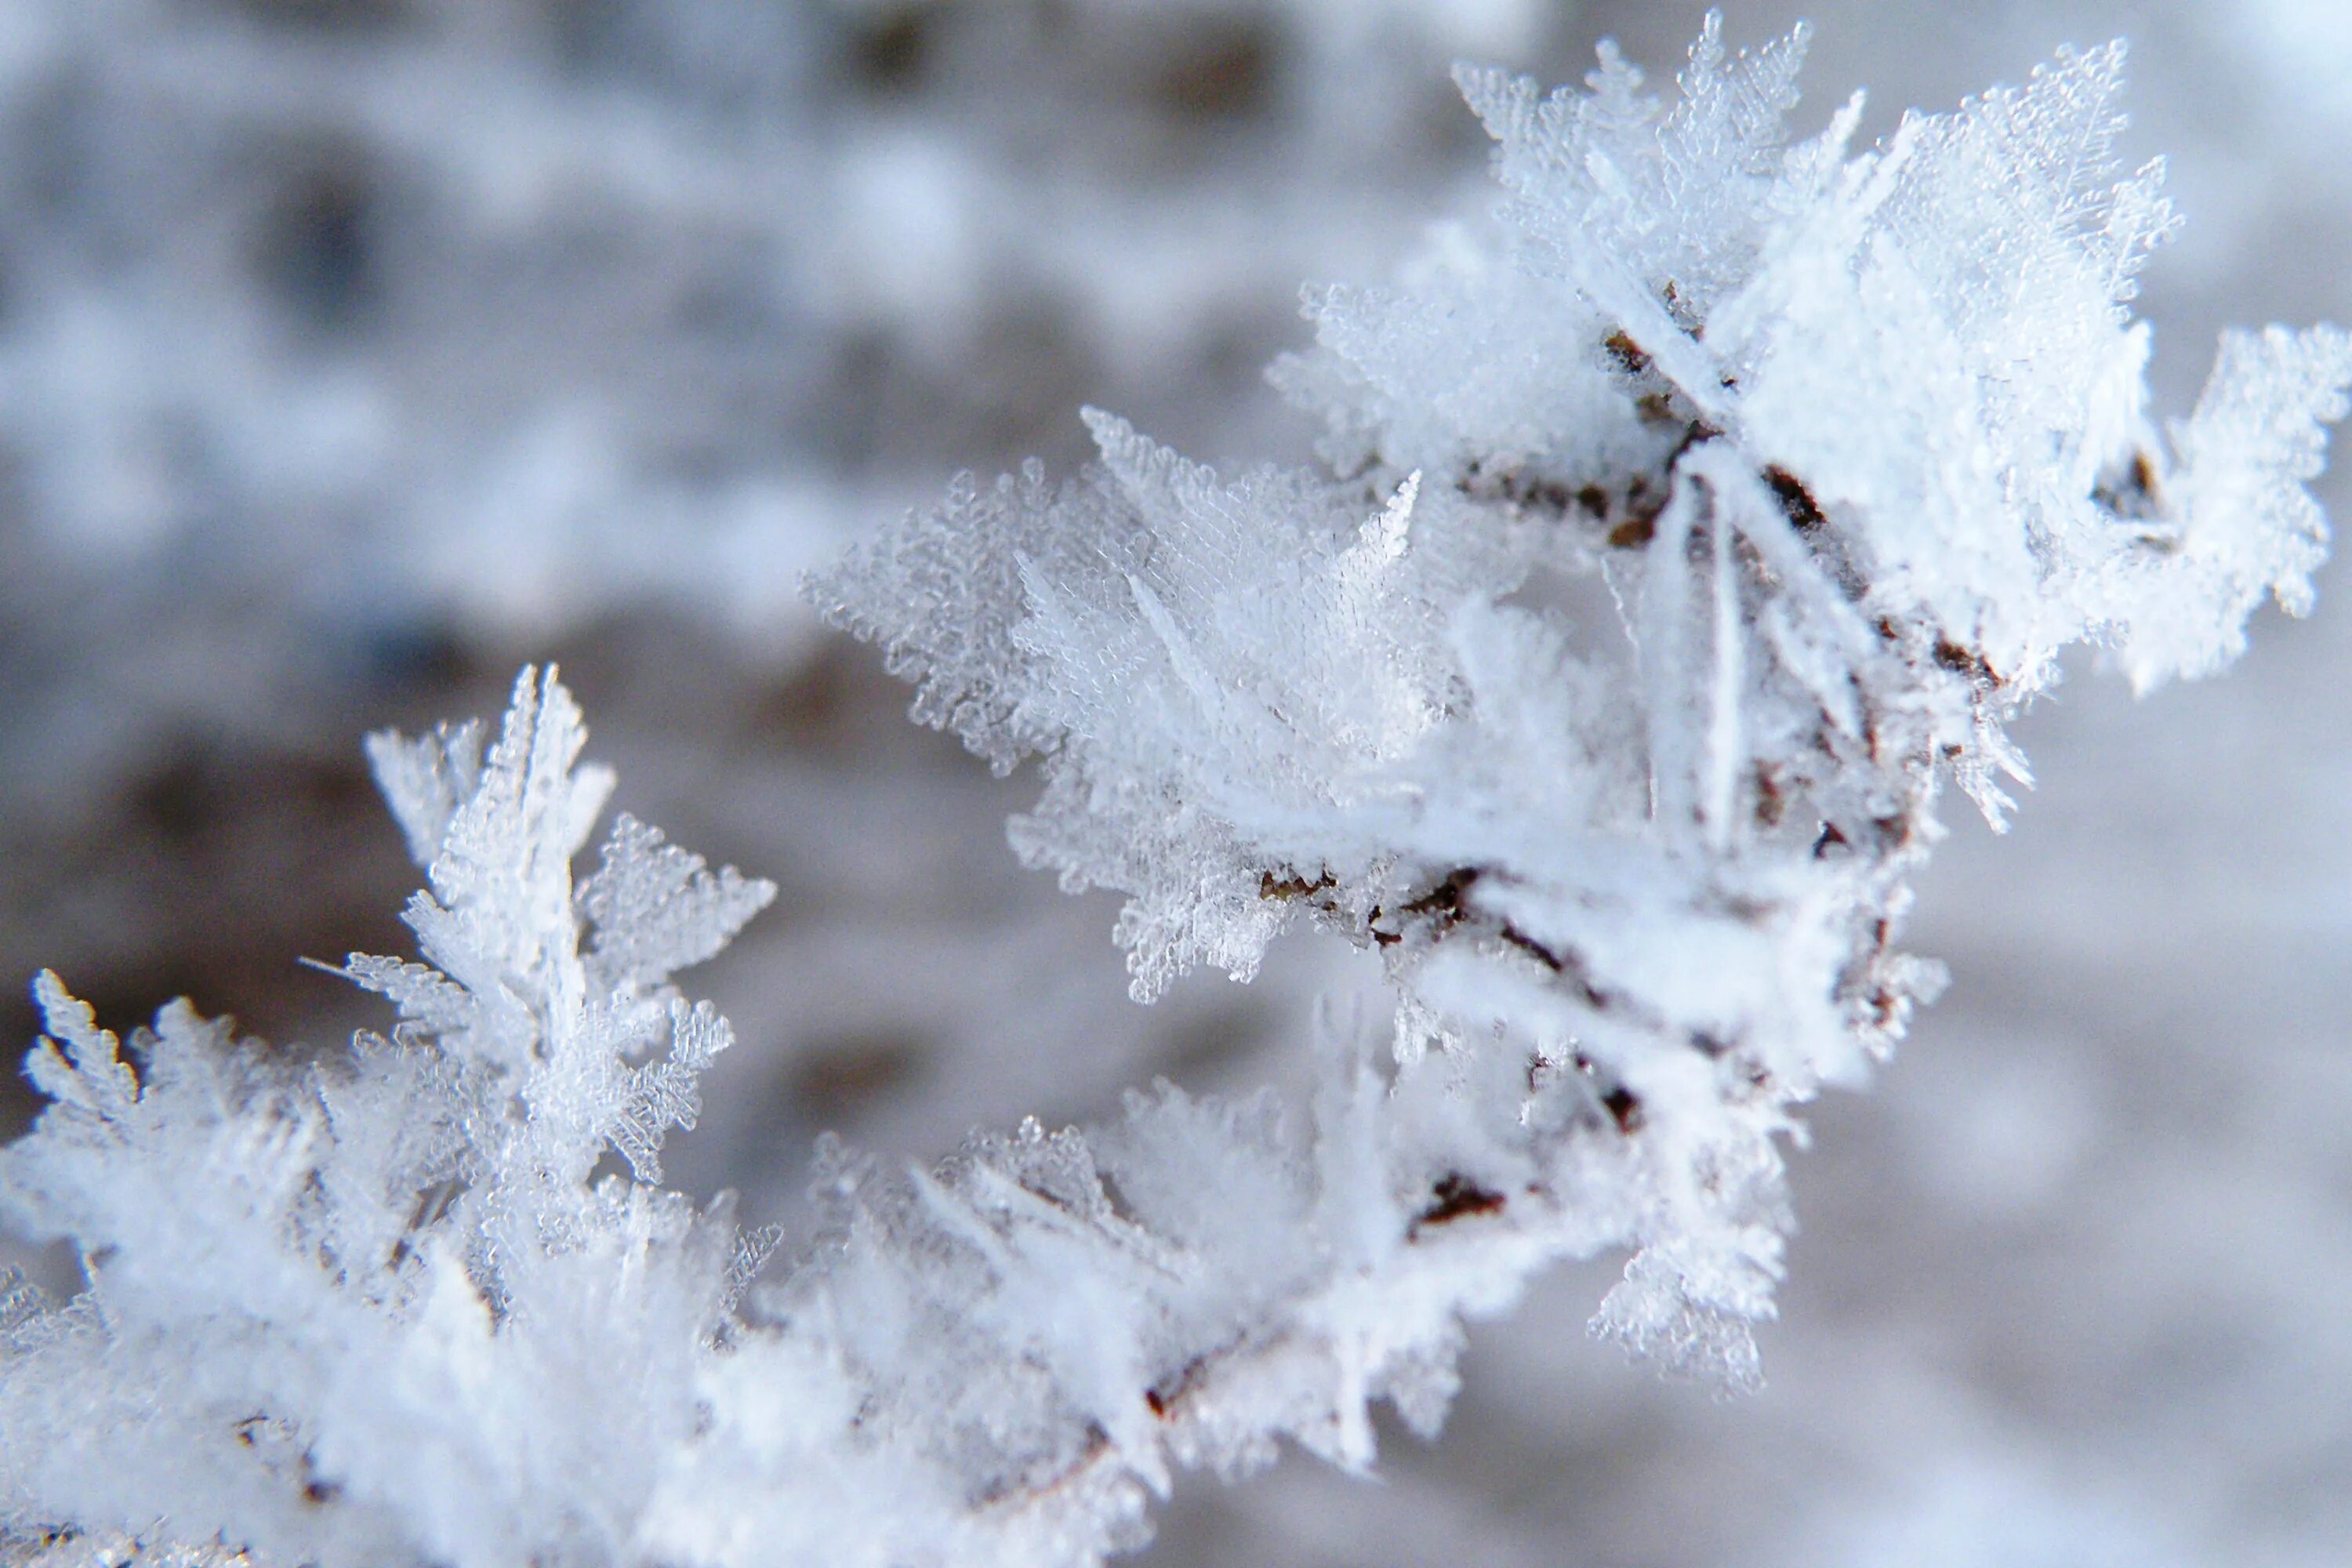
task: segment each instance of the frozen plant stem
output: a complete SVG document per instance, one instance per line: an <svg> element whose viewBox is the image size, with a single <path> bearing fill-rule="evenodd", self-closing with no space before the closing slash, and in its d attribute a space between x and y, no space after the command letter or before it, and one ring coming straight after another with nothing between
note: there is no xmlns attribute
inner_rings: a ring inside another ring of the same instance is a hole
<svg viewBox="0 0 2352 1568"><path fill-rule="evenodd" d="M1070 887L1116 887L1139 998L1201 962L1247 976L1273 934L1300 916L1382 952L1398 994L1397 1059L1436 1050L1471 1079L1578 1085L1597 1144L1629 1161L1623 1181L1562 1191L1562 1209L1616 1215L1635 1258L1598 1321L1640 1348L1743 1384L1755 1376L1749 1322L1769 1313L1786 1219L1777 1135L1824 1082L1857 1083L1941 974L1893 945L1948 778L1999 827L2024 764L2004 731L2075 641L2108 647L2140 688L2225 664L2263 597L2305 608L2326 525L2305 489L2352 367L2352 342L2335 329L2230 335L2199 407L2161 432L2145 409L2148 331L2127 314L2138 266L2174 225L2156 163L2115 184L2123 47L2074 53L1948 116L1908 116L1883 147L1849 155L1859 96L1812 142L1781 141L1806 35L1732 55L1711 16L1667 109L1608 46L1581 94L1465 68L1460 85L1493 135L1506 201L1492 226L1441 236L1405 288L1310 291L1318 347L1276 366L1276 380L1326 423L1325 469L1219 477L1092 413L1101 463L1058 487L1033 468L885 531L818 587L825 605L918 687L916 717L953 730L1001 769L1039 755L1045 793L1013 842ZM1463 1164L1501 1193L1519 1173Z"/></svg>
<svg viewBox="0 0 2352 1568"><path fill-rule="evenodd" d="M1220 478L1091 413L1101 463L1057 486L1034 466L883 533L816 586L833 614L918 683L916 712L1004 768L1040 756L1045 793L1013 841L1070 887L1115 886L1139 998L1202 962L1246 976L1276 931L1303 916L1383 955L1399 998L1392 1051L1329 1039L1307 1128L1266 1099L1217 1105L1159 1085L1104 1128L979 1136L932 1170L886 1171L829 1142L818 1152L824 1233L754 1284L772 1243L659 1188L658 1149L729 1031L668 980L717 950L772 892L622 819L588 881L571 875L606 791L563 688L527 670L493 748L470 727L372 743L376 771L430 883L408 909L426 964L354 956L346 972L394 1002L402 1022L332 1063L294 1070L175 1005L125 1049L50 977L33 1075L54 1104L0 1160L0 1213L21 1233L79 1245L89 1288L63 1306L13 1290L0 1311L0 1516L21 1558L116 1543L157 1563L247 1552L266 1563L1084 1563L1139 1541L1175 1466L1252 1468L1286 1436L1347 1467L1371 1463L1371 1399L1432 1432L1450 1398L1463 1317L1499 1311L1551 1259L1631 1251L1599 1323L1666 1363L1749 1384L1788 1223L1780 1135L1823 1084L1858 1082L1937 977L1894 943L1949 778L1998 825L2022 765L2003 731L2075 641L2107 647L2140 687L2225 664L2264 596L2303 609L2326 528L2305 489L2352 369L2345 333L2231 335L2197 410L2159 431L2144 407L2147 332L2126 311L2138 264L2172 226L2154 164L2114 184L2121 48L2083 53L1853 154L1858 99L1812 142L1782 141L1804 37L1731 55L1711 17L1668 109L1610 48L1581 94L1465 70L1508 199L1490 226L1442 237L1409 287L1311 295L1319 346L1276 373L1328 426L1324 468Z"/></svg>

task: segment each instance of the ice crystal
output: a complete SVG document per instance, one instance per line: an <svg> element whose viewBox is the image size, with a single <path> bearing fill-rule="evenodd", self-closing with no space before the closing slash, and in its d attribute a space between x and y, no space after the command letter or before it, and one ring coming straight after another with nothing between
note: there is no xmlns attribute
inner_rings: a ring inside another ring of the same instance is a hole
<svg viewBox="0 0 2352 1568"><path fill-rule="evenodd" d="M670 970L708 956L773 894L769 884L718 874L625 816L596 875L574 892L570 871L612 781L575 763L584 731L564 688L526 670L498 742L484 758L474 727L370 742L380 780L431 881L405 912L428 963L353 955L345 972L397 1006L392 1037L361 1034L347 1055L299 1068L244 1044L178 1003L124 1046L47 974L37 988L51 1030L28 1068L50 1103L32 1134L0 1155L0 1212L23 1235L72 1239L89 1279L77 1301L12 1324L0 1363L0 1521L25 1529L250 1547L267 1561L515 1563L541 1552L609 1557L658 1482L642 1458L691 1434L697 1360L725 1318L733 1227L652 1186L664 1130L694 1122L694 1079L730 1040L724 1020L667 986ZM591 1178L608 1147L626 1156L641 1179Z"/></svg>
<svg viewBox="0 0 2352 1568"><path fill-rule="evenodd" d="M2139 686L2219 668L2265 596L2301 612L2326 530L2305 489L2352 373L2352 340L2335 329L2230 335L2197 410L2161 432L2145 406L2148 331L2127 312L2141 262L2174 226L2157 163L2120 174L2122 46L2073 53L1948 115L1910 115L1883 145L1853 153L1858 95L1810 141L1784 135L1807 34L1735 54L1710 16L1669 106L1609 47L1581 93L1465 68L1459 83L1493 136L1504 202L1490 226L1446 233L1399 287L1310 291L1318 347L1276 367L1281 384L1326 422L1326 469L1221 478L1092 413L1100 464L1056 488L1034 468L885 531L817 587L838 618L921 682L916 717L950 727L1000 767L1042 756L1044 798L1011 829L1016 849L1073 887L1115 887L1139 998L1202 963L1246 978L1275 934L1302 916L1383 952L1401 994L1401 1047L1507 1057L1587 1080L1637 1161L1638 1255L1601 1321L1639 1345L1745 1380L1754 1364L1745 1324L1769 1311L1784 1205L1775 1136L1822 1084L1859 1079L1940 973L1894 946L1948 780L2000 826L2025 767L2005 728L2079 642L2112 648Z"/></svg>
<svg viewBox="0 0 2352 1568"><path fill-rule="evenodd" d="M2200 407L2164 433L2143 407L2147 336L2125 313L2137 264L2170 225L2152 170L2114 182L2119 51L2065 56L2033 79L1850 154L1856 104L1810 142L1781 139L1804 37L1735 56L1710 21L1670 110L1611 51L1580 95L1465 71L1510 199L1491 228L1453 233L1401 288L1314 295L1319 346L1280 374L1329 425L1326 469L1221 478L1096 414L1100 465L1058 486L1034 468L884 534L827 583L835 614L919 683L917 710L1003 767L1042 755L1046 788L1013 841L1071 884L1120 888L1139 994L1203 962L1243 974L1301 916L1383 954L1400 997L1391 1053L1327 1026L1308 1108L1139 1091L1108 1126L977 1135L939 1165L897 1169L826 1141L816 1157L821 1232L763 1274L775 1238L659 1187L658 1151L730 1034L669 977L716 952L773 893L622 817L585 881L572 870L610 791L565 689L526 670L494 744L472 725L370 742L379 779L429 883L406 910L423 962L353 956L343 972L392 1002L400 1022L316 1059L264 1052L181 1003L123 1043L49 976L31 1074L51 1104L0 1161L0 1219L79 1249L86 1289L64 1304L0 1286L0 1544L19 1558L355 1564L1086 1563L1137 1541L1178 1467L1246 1470L1289 1439L1348 1468L1372 1461L1375 1399L1432 1432L1450 1399L1464 1318L1501 1311L1547 1261L1631 1251L1601 1322L1665 1361L1748 1382L1789 1222L1779 1136L1822 1085L1857 1079L1936 977L1893 944L1948 779L1997 820L2022 763L2003 731L2074 642L2111 646L2142 685L2225 662L2263 596L2301 608L2326 529L2304 489L2352 369L2352 342L2331 331L2231 338Z"/></svg>
<svg viewBox="0 0 2352 1568"><path fill-rule="evenodd" d="M1181 1464L1236 1472L1269 1459L1281 1435L1352 1468L1372 1459L1371 1400L1387 1396L1423 1431L1443 1416L1464 1313L1499 1310L1538 1264L1625 1240L1633 1216L1592 1194L1632 1193L1637 1152L1601 1133L1612 1113L1578 1074L1434 1056L1384 1068L1343 1027L1326 1030L1317 1098L1302 1123L1268 1096L1224 1105L1158 1085L1105 1128L978 1136L938 1167L893 1170L828 1142L818 1152L821 1236L746 1297L775 1242L651 1184L661 1130L691 1121L694 1077L728 1041L724 1021L666 986L672 967L708 954L769 897L768 885L706 867L624 816L595 874L574 888L569 869L613 781L577 761L584 731L564 688L527 670L488 754L471 726L370 743L395 816L431 864L407 914L428 963L354 955L345 971L394 1001L401 1023L306 1065L264 1051L178 1003L124 1043L47 974L37 986L51 1030L28 1064L50 1104L32 1133L0 1154L0 1214L17 1233L76 1245L87 1289L60 1304L12 1279L0 1294L0 1541L16 1560L177 1563L1086 1563L1143 1536L1145 1506ZM599 1170L606 1150L626 1155L638 1179Z"/></svg>

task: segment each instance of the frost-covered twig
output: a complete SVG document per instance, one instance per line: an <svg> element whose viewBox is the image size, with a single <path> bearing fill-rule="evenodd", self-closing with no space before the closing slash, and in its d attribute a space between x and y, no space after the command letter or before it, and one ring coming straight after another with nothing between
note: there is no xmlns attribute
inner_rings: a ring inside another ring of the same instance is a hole
<svg viewBox="0 0 2352 1568"><path fill-rule="evenodd" d="M1370 1462L1371 1399L1431 1429L1448 1401L1463 1317L1498 1310L1551 1258L1635 1250L1603 1321L1668 1360L1748 1379L1788 1223L1777 1134L1822 1084L1857 1078L1933 977L1891 945L1948 776L1999 820L2005 724L2075 640L2112 644L2141 684L2222 663L2266 593L2299 608L2325 529L2304 489L2352 364L2342 333L2232 337L2198 411L2160 437L2142 408L2146 334L2124 320L2133 270L2169 224L2151 171L2108 187L2120 51L2081 56L1851 158L1852 106L1815 142L1780 144L1801 41L1730 57L1709 23L1670 112L1610 53L1582 96L1465 72L1514 200L1493 232L1449 237L1406 289L1317 297L1322 346L1282 374L1330 418L1329 470L1220 479L1096 416L1103 465L1057 489L1033 469L886 535L829 584L836 613L922 683L917 709L1003 766L1042 753L1047 794L1014 840L1072 883L1121 887L1139 994L1204 960L1242 973L1299 913L1385 953L1402 998L1391 1060L1331 1028L1307 1127L1266 1099L1221 1105L1160 1085L1106 1128L982 1137L928 1171L819 1152L824 1233L769 1281L753 1282L770 1244L658 1187L658 1149L729 1031L668 979L717 950L771 895L623 818L593 878L571 875L606 791L563 688L528 670L488 756L471 727L373 743L376 769L431 885L408 909L426 963L353 957L345 972L395 1003L402 1024L314 1067L289 1068L177 1005L124 1051L52 978L33 1076L55 1103L0 1160L0 1216L80 1247L89 1289L64 1306L0 1296L0 1521L22 1553L123 1541L158 1563L236 1552L279 1563L1083 1563L1138 1539L1174 1467L1250 1468L1285 1435L1347 1466Z"/></svg>
<svg viewBox="0 0 2352 1568"><path fill-rule="evenodd" d="M1262 470L1228 481L1092 413L1101 465L1057 487L1034 467L887 531L818 587L833 614L919 685L916 717L953 730L1001 769L1041 755L1045 798L1012 832L1026 860L1130 895L1118 931L1144 999L1196 963L1248 976L1272 936L1301 915L1384 953L1402 994L1401 1048L1507 1058L1585 1080L1638 1159L1636 1261L1601 1321L1632 1342L1744 1380L1753 1373L1747 1321L1769 1312L1784 1207L1774 1137L1822 1083L1856 1081L1940 973L1893 946L1949 778L1999 826L2025 765L2003 731L2077 641L2110 647L2140 687L2226 663L2263 597L2303 609L2326 526L2305 489L2352 369L2352 340L2335 329L2230 335L2198 409L2160 433L2145 409L2148 331L2127 319L2137 268L2174 224L2155 163L2115 184L2122 47L2074 54L1948 116L1909 116L1885 145L1849 156L1859 97L1811 142L1783 143L1805 33L1751 55L1727 53L1711 17L1668 110L1609 48L1582 94L1465 69L1461 86L1495 136L1507 202L1491 229L1444 234L1402 288L1310 293L1320 344L1276 377L1328 424L1328 473Z"/></svg>
<svg viewBox="0 0 2352 1568"><path fill-rule="evenodd" d="M37 987L52 1029L30 1064L52 1107L0 1160L0 1213L19 1234L75 1243L89 1288L63 1306L14 1288L0 1321L0 1523L26 1558L59 1542L174 1563L211 1542L268 1563L1082 1563L1141 1536L1144 1503L1179 1464L1248 1468L1285 1433L1342 1464L1369 1463L1373 1397L1433 1430L1450 1394L1460 1314L1499 1310L1541 1263L1627 1240L1633 1219L1594 1195L1635 1191L1639 1147L1601 1134L1616 1111L1577 1074L1438 1054L1384 1073L1334 1030L1309 1131L1294 1131L1275 1102L1202 1103L1163 1084L1107 1129L981 1138L933 1171L884 1172L830 1145L819 1160L828 1232L744 1310L740 1298L772 1244L653 1185L662 1130L694 1121L693 1078L730 1039L723 1021L670 992L669 973L712 953L772 889L703 864L624 816L595 874L575 889L569 868L612 781L576 762L583 733L567 692L527 670L488 756L473 725L370 743L380 778L432 884L407 910L428 964L354 955L345 973L395 1001L400 1026L312 1067L286 1067L177 1004L125 1048L49 975Z"/></svg>

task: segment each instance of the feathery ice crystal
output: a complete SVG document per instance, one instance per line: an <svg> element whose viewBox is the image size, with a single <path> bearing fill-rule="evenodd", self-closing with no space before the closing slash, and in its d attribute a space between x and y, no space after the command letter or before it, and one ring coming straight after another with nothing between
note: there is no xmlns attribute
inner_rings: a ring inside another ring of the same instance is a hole
<svg viewBox="0 0 2352 1568"><path fill-rule="evenodd" d="M67 1304L0 1289L0 1548L16 1560L365 1563L1082 1563L1138 1541L1173 1467L1252 1468L1286 1435L1345 1466L1369 1464L1374 1397L1430 1431L1447 1405L1463 1316L1500 1311L1547 1260L1631 1249L1601 1321L1670 1361L1748 1380L1787 1224L1778 1134L1822 1084L1857 1079L1936 978L1892 944L1948 776L1999 821L2008 721L2079 640L2109 646L2141 686L2225 663L2265 595L2301 609L2325 526L2305 489L2352 369L2343 333L2232 335L2196 411L2159 432L2143 406L2147 331L2126 321L2135 269L2171 225L2154 166L2111 186L2120 49L2084 54L1849 156L1858 100L1811 142L1781 142L1803 38L1731 56L1710 20L1669 110L1609 51L1584 95L1465 72L1511 198L1492 229L1445 235L1402 288L1316 295L1319 346L1278 373L1328 424L1328 470L1219 478L1094 415L1102 465L1056 487L1033 468L885 533L822 586L838 616L920 684L916 710L1004 767L1042 755L1046 794L1013 839L1070 884L1119 887L1139 995L1203 961L1246 975L1275 932L1301 915L1384 953L1400 996L1395 1051L1378 1060L1335 1030L1306 1127L1266 1099L1223 1106L1160 1085L1106 1128L978 1137L933 1170L887 1171L828 1143L818 1154L825 1229L787 1267L755 1280L774 1243L658 1186L662 1136L696 1118L695 1079L731 1037L669 978L716 952L773 893L623 817L585 882L571 872L607 791L565 689L529 670L487 755L474 727L371 743L377 773L430 883L407 909L426 964L354 956L345 973L395 1004L399 1026L307 1066L261 1053L179 1004L124 1047L46 975L49 1030L29 1069L53 1104L0 1159L0 1219L79 1247L88 1288Z"/></svg>
<svg viewBox="0 0 2352 1568"><path fill-rule="evenodd" d="M886 531L819 587L834 615L919 685L915 716L952 730L1001 769L1041 755L1045 795L1011 830L1024 859L1129 895L1118 929L1142 999L1197 963L1248 976L1273 934L1303 916L1382 952L1400 994L1399 1051L1519 1063L1521 1082L1578 1085L1591 1138L1638 1172L1605 1195L1535 1175L1547 1215L1623 1205L1637 1256L1601 1321L1635 1344L1742 1381L1753 1375L1748 1321L1769 1312L1785 1220L1778 1134L1822 1084L1857 1080L1941 973L1892 945L1948 777L1999 826L2025 765L2003 731L2077 641L2110 647L2139 687L2223 665L2264 596L2304 609L2326 524L2305 489L2352 369L2352 340L2335 329L2230 335L2197 409L2160 432L2145 407L2148 330L2127 320L2137 270L2174 224L2156 163L2114 184L2123 47L2074 53L1948 116L1908 116L1885 146L1850 156L1858 96L1812 141L1783 143L1805 33L1753 54L1727 53L1710 17L1668 110L1609 48L1582 94L1465 69L1460 85L1495 138L1506 204L1489 230L1443 234L1401 288L1311 293L1318 348L1276 365L1279 383L1327 422L1327 469L1220 477L1091 412L1101 463L1058 487L1034 467ZM1499 1194L1527 1173L1474 1172Z"/></svg>

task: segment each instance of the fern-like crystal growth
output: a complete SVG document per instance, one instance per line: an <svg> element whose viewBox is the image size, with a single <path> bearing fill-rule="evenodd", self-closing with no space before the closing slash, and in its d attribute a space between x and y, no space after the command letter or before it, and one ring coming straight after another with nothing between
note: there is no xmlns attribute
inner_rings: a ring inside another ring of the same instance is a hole
<svg viewBox="0 0 2352 1568"><path fill-rule="evenodd" d="M84 1552L108 1530L183 1545L216 1539L278 1563L600 1561L626 1541L660 1480L647 1458L691 1437L698 1369L727 1321L740 1239L725 1217L653 1187L663 1131L695 1122L694 1079L731 1037L707 1004L689 1006L666 984L673 969L708 957L773 895L772 886L705 867L624 816L595 875L575 890L570 872L613 781L576 763L584 731L567 691L527 670L487 758L476 726L369 742L380 780L431 882L405 912L428 963L353 955L344 972L397 1005L391 1038L362 1033L346 1056L295 1068L176 1004L125 1048L48 974L37 986L53 1037L32 1055L31 1075L52 1102L31 1135L0 1154L0 1213L22 1235L71 1238L84 1256L89 1289L66 1308L19 1315L0 1352L0 1520L22 1532L67 1531ZM591 1178L607 1148L625 1155L641 1179Z"/></svg>
<svg viewBox="0 0 2352 1568"><path fill-rule="evenodd" d="M1603 1323L1669 1360L1748 1380L1788 1224L1779 1135L1822 1084L1856 1079L1936 978L1893 945L1948 778L1999 820L2008 721L2076 641L2109 645L2142 685L2225 662L2264 595L2300 609L2325 526L2304 489L2352 368L2337 331L2231 337L2197 411L2161 433L2144 410L2145 331L2126 320L2134 269L2170 224L2151 170L2111 184L2120 51L2093 52L1850 156L1854 105L1811 142L1781 142L1803 37L1735 57L1710 21L1669 110L1610 51L1582 95L1465 72L1511 199L1493 228L1446 237L1405 288L1315 295L1319 347L1279 373L1328 422L1328 470L1220 478L1095 415L1101 465L1058 487L1033 468L886 533L824 584L835 614L919 683L918 710L1003 767L1042 754L1046 793L1013 840L1070 883L1119 887L1139 995L1203 961L1246 974L1275 931L1303 915L1385 955L1401 997L1393 1053L1328 1028L1308 1113L1151 1089L1107 1127L977 1137L935 1168L898 1170L823 1145L819 1234L772 1278L754 1280L771 1242L656 1186L658 1150L729 1032L669 987L772 896L623 818L586 882L571 872L607 792L563 688L526 670L495 745L469 727L372 743L378 774L430 883L408 908L425 963L353 957L344 971L395 1004L399 1026L298 1067L176 1005L124 1047L48 977L33 1077L53 1103L0 1161L0 1218L80 1247L88 1289L62 1306L0 1289L0 1542L20 1560L357 1564L1083 1564L1139 1541L1176 1467L1248 1469L1286 1436L1348 1467L1371 1461L1373 1399L1429 1431L1447 1406L1464 1317L1500 1311L1547 1261L1631 1250Z"/></svg>
<svg viewBox="0 0 2352 1568"><path fill-rule="evenodd" d="M2138 266L2174 225L2154 163L2116 183L2122 46L2074 54L1948 116L1909 116L1884 146L1851 154L1859 97L1810 142L1783 140L1806 33L1751 54L1727 52L1711 16L1668 107L1608 47L1583 93L1464 69L1460 85L1493 135L1505 203L1491 227L1445 234L1400 289L1311 291L1318 347L1276 367L1281 384L1326 421L1328 470L1216 475L1093 413L1100 465L1056 487L1034 468L883 532L817 588L834 616L919 683L916 717L951 728L999 767L1042 755L1045 797L1012 831L1026 860L1129 895L1118 929L1142 999L1199 963L1247 977L1273 935L1301 916L1384 952L1401 994L1401 1047L1509 1060L1587 1085L1601 1131L1634 1161L1635 1261L1601 1318L1631 1342L1746 1381L1754 1370L1747 1321L1769 1311L1784 1208L1775 1137L1823 1083L1856 1080L1940 974L1893 945L1948 779L1999 825L2024 764L2004 731L2074 642L2109 647L2141 687L2226 663L2265 595L2301 611L2326 527L2305 489L2352 373L2352 340L2335 329L2230 336L2197 410L2161 433L2145 407L2148 331L2127 316Z"/></svg>

